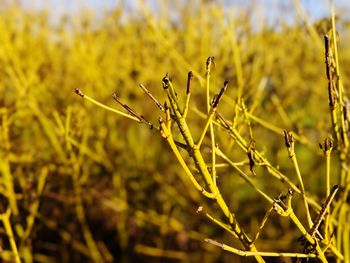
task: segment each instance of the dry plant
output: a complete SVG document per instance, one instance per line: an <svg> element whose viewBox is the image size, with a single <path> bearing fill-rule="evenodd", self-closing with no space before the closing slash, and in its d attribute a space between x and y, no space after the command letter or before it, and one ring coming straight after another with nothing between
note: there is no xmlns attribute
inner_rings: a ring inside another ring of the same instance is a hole
<svg viewBox="0 0 350 263"><path fill-rule="evenodd" d="M206 198L210 199L219 206L224 219L220 220L221 216L212 215L204 210L202 206L198 208L197 213L202 213L211 221L230 233L233 238L240 241L242 248L238 248L207 238L206 242L238 255L248 257L253 257L259 262L265 262L267 257L317 258L320 262L341 261L349 262L349 227L347 223L349 218L347 198L349 189L349 172L347 166L349 159L348 127L349 123L343 85L340 77L334 18L333 13L331 37L325 35L325 57L328 82L329 106L332 118L333 134L333 139L327 138L320 146L326 158L325 187L325 196L317 198L307 191L299 166L295 145L301 139L298 134L284 130L283 133L288 155L291 160L296 174L297 180L292 179L294 175L282 173L278 168L273 166L255 146L255 139L251 127L252 116L245 104L243 93L239 89L235 108L238 114L232 122L219 111L218 107L229 85L228 80L214 97L210 99L211 89L211 70L214 64L214 57L209 57L206 62L205 88L206 100L206 112L196 111L205 120L200 135L195 137L191 130L188 120L193 74L190 70L188 74L185 100L180 98L183 92L178 92L168 74L162 79L162 84L166 97L166 102L162 105L143 84L139 85L145 93L165 115L159 118L159 126L153 124L142 115L136 112L129 106L123 103L116 93L112 97L125 109L127 114L101 104L88 96L78 89L74 90L78 95L108 110L148 126L152 129L157 130L166 141L179 163L183 171L196 189ZM249 235L242 227L237 218L236 214L229 207L225 198L221 193L218 181L220 177L217 172L218 166L218 158L224 160L226 164L232 167L261 198L270 205L259 227L257 233ZM299 243L300 248L290 252L262 251L257 248L256 244L268 220L273 216L287 217L297 228L300 234ZM231 139L247 154L249 167L251 174L244 172L238 163L228 157L217 142L216 129L224 129ZM254 170L256 166L261 166L271 179L266 176L266 180L280 180L285 189L280 195L272 197L256 183L257 174ZM337 185L331 186L331 153L334 147L339 159L340 171ZM293 194L300 195L306 217L306 225L293 210ZM242 137L234 120L242 115L250 131L250 142ZM209 163L205 159L204 141L208 136L211 155ZM186 151L192 163L185 160L180 150ZM263 123L267 128L274 129L269 123ZM178 130L181 136L176 135L175 126ZM316 216L312 217L310 210L314 211ZM320 203L320 199L326 200Z"/></svg>
<svg viewBox="0 0 350 263"><path fill-rule="evenodd" d="M272 262L276 257L297 258L301 261L349 262L349 155L348 128L349 105L344 86L349 82L349 23L338 21L341 38L338 47L334 16L312 23L299 1L293 1L298 21L289 25L280 20L276 28L270 26L256 9L238 10L231 6L223 7L213 1L161 1L156 16L144 1L139 1L133 13L121 3L102 17L94 17L94 12L81 12L73 17L65 16L53 24L49 12L30 11L17 5L17 1L3 1L0 10L0 95L0 257L2 262L105 262L167 259L188 262L230 262L234 260ZM78 87L77 93L90 103L83 104L70 92ZM119 105L115 110L110 94L114 89L118 92L112 96ZM135 88L135 80L141 81L140 90ZM131 120L153 129L136 126ZM95 110L97 105L107 110ZM164 77L165 69L171 72Z"/></svg>

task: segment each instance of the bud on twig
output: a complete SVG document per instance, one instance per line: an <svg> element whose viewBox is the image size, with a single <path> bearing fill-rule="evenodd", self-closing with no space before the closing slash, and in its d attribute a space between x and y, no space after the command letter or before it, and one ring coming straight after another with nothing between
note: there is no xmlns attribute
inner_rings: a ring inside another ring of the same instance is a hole
<svg viewBox="0 0 350 263"><path fill-rule="evenodd" d="M169 88L169 84L171 80L170 81L169 75L167 72L165 76L162 80L162 84L164 89L168 89Z"/></svg>
<svg viewBox="0 0 350 263"><path fill-rule="evenodd" d="M191 70L190 72L188 72L187 86L186 90L186 94L189 94L190 93L191 85L191 80L192 82L193 74Z"/></svg>
<svg viewBox="0 0 350 263"><path fill-rule="evenodd" d="M84 94L80 89L76 88L75 91L76 94L82 97L86 96Z"/></svg>
<svg viewBox="0 0 350 263"><path fill-rule="evenodd" d="M320 149L324 151L325 152L332 150L333 146L333 141L329 138L328 137L324 140L323 144L321 143L319 143Z"/></svg>
<svg viewBox="0 0 350 263"><path fill-rule="evenodd" d="M284 132L285 144L287 148L291 148L291 147L294 142L294 138L291 132L289 132L285 130L282 132Z"/></svg>

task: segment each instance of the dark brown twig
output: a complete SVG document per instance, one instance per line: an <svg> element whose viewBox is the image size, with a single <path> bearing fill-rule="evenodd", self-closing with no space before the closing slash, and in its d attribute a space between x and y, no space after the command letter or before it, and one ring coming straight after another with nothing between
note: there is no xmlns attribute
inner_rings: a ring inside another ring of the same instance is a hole
<svg viewBox="0 0 350 263"><path fill-rule="evenodd" d="M139 84L139 86L146 94L157 106L161 111L165 111L164 107L162 105L151 93L143 84Z"/></svg>
<svg viewBox="0 0 350 263"><path fill-rule="evenodd" d="M337 192L340 186L336 185L332 188L331 192L327 198L325 202L322 206L321 210L318 215L312 227L309 231L308 233L314 238L316 233L317 232L320 225L325 216L328 209Z"/></svg>
<svg viewBox="0 0 350 263"><path fill-rule="evenodd" d="M151 130L153 128L153 124L146 120L143 116L138 114L131 108L127 105L122 102L118 97L116 93L113 93L112 95L113 99L117 101L121 106L127 110L129 114L133 116L139 120L139 122L144 123L150 126Z"/></svg>
<svg viewBox="0 0 350 263"><path fill-rule="evenodd" d="M187 81L186 94L189 94L191 89L191 83L193 76L193 74L191 70L189 73L188 71L188 77Z"/></svg>
<svg viewBox="0 0 350 263"><path fill-rule="evenodd" d="M216 108L218 104L219 103L221 98L223 94L226 90L228 86L228 81L225 81L224 84L223 88L221 89L219 93L216 97L213 103L213 108Z"/></svg>
<svg viewBox="0 0 350 263"><path fill-rule="evenodd" d="M283 131L285 140L285 144L287 148L291 148L291 147L294 142L294 138L291 132L285 130Z"/></svg>
<svg viewBox="0 0 350 263"><path fill-rule="evenodd" d="M254 169L255 165L254 156L255 146L255 142L253 139L249 144L247 151L247 154L249 161L250 170L255 177L256 175L256 173Z"/></svg>
<svg viewBox="0 0 350 263"><path fill-rule="evenodd" d="M328 81L328 85L329 101L329 105L333 110L335 103L335 99L333 81L333 74L331 64L332 66L331 60L332 56L331 53L330 40L328 35L326 35L324 36L325 44L325 57L326 69L326 73Z"/></svg>

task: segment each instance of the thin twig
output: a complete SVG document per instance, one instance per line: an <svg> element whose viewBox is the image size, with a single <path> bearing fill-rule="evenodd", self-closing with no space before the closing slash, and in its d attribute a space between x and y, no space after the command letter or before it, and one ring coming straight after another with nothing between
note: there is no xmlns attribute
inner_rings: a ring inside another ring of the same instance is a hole
<svg viewBox="0 0 350 263"><path fill-rule="evenodd" d="M161 111L165 111L163 106L151 93L143 84L139 84L139 86L146 94L157 106Z"/></svg>

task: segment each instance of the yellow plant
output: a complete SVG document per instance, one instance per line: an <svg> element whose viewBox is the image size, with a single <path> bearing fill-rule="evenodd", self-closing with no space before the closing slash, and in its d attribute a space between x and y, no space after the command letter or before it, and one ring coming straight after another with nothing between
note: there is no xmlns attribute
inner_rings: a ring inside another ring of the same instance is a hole
<svg viewBox="0 0 350 263"><path fill-rule="evenodd" d="M0 113L0 258L6 262L111 262L147 257L197 262L231 261L242 256L247 261L269 262L274 257L315 258L324 262L346 262L350 260L349 241L348 111L347 86L349 73L349 23L341 17L336 21L335 16L313 22L298 0L292 3L300 20L290 24L280 22L276 28L269 26L263 16L256 20L259 8L253 5L251 10L204 0L185 3L174 1L159 1L159 5L150 7L142 0L131 8L121 3L100 17L91 11L82 11L72 16L67 15L56 21L51 20L51 11L32 11L5 1L0 12ZM74 89L87 101L84 105L71 93ZM336 22L339 27L339 46Z"/></svg>

